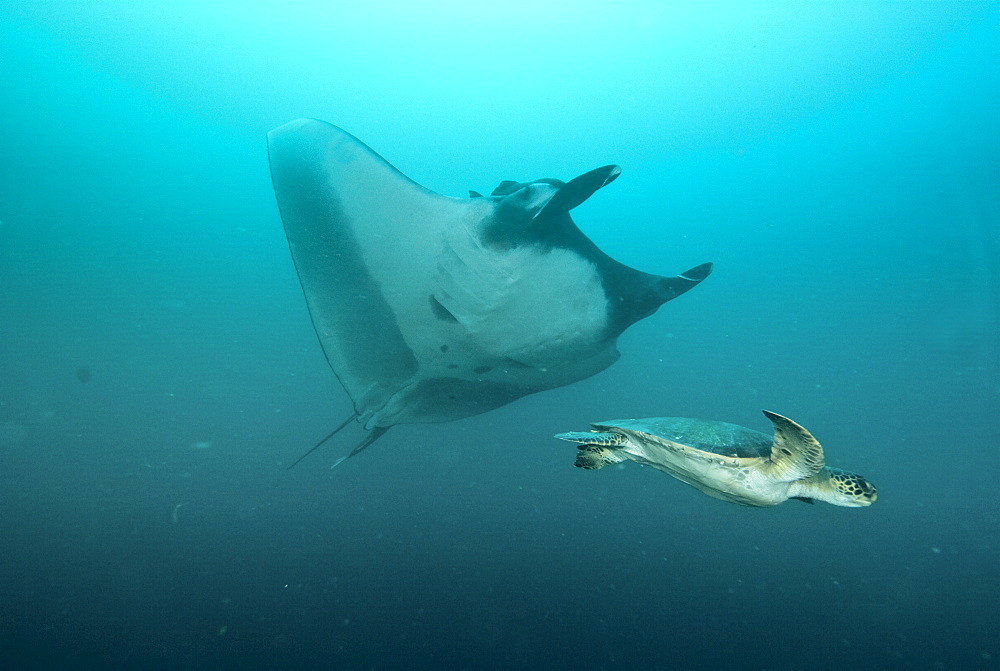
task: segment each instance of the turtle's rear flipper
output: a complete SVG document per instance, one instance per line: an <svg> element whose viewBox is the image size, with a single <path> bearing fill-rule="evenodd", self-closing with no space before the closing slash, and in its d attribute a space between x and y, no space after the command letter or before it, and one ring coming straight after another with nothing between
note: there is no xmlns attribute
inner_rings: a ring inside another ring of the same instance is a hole
<svg viewBox="0 0 1000 671"><path fill-rule="evenodd" d="M572 432L556 434L554 438L578 443L579 452L575 461L575 466L587 469L600 469L607 465L623 461L625 457L619 455L611 448L627 444L628 440L626 436L620 433L600 431L591 431L587 432Z"/></svg>
<svg viewBox="0 0 1000 671"><path fill-rule="evenodd" d="M590 431L588 432L569 432L556 434L554 437L558 439L588 445L595 445L618 446L626 444L628 440L626 436L620 433L600 431Z"/></svg>
<svg viewBox="0 0 1000 671"><path fill-rule="evenodd" d="M623 461L622 457L614 453L614 451L604 446L591 444L579 445L579 450L574 464L576 467L593 470L599 469L605 466Z"/></svg>

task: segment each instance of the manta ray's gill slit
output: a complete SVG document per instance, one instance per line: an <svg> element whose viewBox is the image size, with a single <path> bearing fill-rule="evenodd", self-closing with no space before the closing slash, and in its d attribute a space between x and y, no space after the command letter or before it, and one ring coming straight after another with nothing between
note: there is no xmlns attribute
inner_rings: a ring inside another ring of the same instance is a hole
<svg viewBox="0 0 1000 671"><path fill-rule="evenodd" d="M429 298L432 312L436 318L443 321L447 321L457 323L458 319L443 305L438 300L437 298L432 295Z"/></svg>

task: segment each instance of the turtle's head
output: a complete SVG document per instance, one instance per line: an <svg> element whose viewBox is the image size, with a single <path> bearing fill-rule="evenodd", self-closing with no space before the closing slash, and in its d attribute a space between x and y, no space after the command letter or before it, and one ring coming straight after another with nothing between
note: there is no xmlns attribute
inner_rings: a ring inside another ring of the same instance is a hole
<svg viewBox="0 0 1000 671"><path fill-rule="evenodd" d="M828 467L829 477L829 490L832 497L826 500L836 505L851 507L866 507L872 504L877 498L877 488L860 475Z"/></svg>

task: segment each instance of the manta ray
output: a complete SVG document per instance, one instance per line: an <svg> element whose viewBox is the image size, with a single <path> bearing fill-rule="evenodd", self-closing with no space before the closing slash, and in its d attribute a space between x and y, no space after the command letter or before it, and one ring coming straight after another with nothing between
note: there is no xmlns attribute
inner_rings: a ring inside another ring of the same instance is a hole
<svg viewBox="0 0 1000 671"><path fill-rule="evenodd" d="M352 400L354 413L298 461L355 419L369 432L344 460L364 450L395 424L450 421L485 413L522 397L582 380L610 366L619 356L616 340L625 329L706 279L713 267L707 262L670 278L641 272L610 258L577 228L569 212L620 175L620 167L608 164L565 182L547 177L527 182L503 181L488 197L471 190L468 198L443 196L414 183L352 134L320 120L298 119L268 133L270 170L280 215L313 324L327 361Z"/></svg>

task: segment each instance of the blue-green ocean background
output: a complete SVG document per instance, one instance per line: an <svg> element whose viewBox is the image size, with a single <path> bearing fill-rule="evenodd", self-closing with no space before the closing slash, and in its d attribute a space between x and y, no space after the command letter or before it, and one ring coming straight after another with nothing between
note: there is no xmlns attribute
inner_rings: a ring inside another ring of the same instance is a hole
<svg viewBox="0 0 1000 671"><path fill-rule="evenodd" d="M0 656L1 668L772 668L996 668L1000 663L998 476L1000 472L1000 5L994 2L679 3L530 2L37 2L12 0L0 9ZM671 275L707 260L717 264L708 281L623 334L620 361L597 376L458 423L398 426L364 454L333 471L328 466L361 436L357 429L288 472L285 467L351 411L318 346L287 247L269 178L264 134L297 116L322 118L355 134L415 181L448 196L492 189L501 179L570 178L608 162L622 165L623 176L573 212L578 226L612 257L641 270ZM829 463L863 473L879 487L879 501L867 510L797 503L757 510L726 504L637 464L594 472L572 468L575 447L550 437L605 418L674 415L725 420L768 431L762 407L794 417L825 443Z"/></svg>

